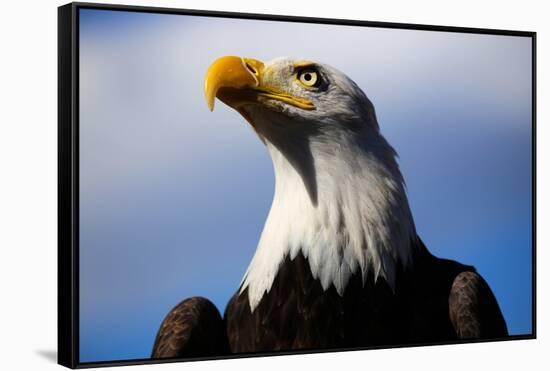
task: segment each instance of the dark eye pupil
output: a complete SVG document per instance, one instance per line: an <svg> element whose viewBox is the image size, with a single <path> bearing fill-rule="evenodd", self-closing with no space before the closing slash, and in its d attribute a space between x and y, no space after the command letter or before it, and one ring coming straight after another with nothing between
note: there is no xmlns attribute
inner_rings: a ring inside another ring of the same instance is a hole
<svg viewBox="0 0 550 371"><path fill-rule="evenodd" d="M310 81L312 78L310 73L306 73L304 76L304 78L306 81Z"/></svg>

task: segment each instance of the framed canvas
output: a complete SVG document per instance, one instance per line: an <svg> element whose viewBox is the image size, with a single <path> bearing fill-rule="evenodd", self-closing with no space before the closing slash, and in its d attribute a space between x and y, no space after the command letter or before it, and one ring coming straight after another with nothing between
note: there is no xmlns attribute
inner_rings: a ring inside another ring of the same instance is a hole
<svg viewBox="0 0 550 371"><path fill-rule="evenodd" d="M536 34L532 32L111 5L72 3L58 8L59 66L58 363L71 368L475 342L532 339L536 336L535 289L535 154Z"/></svg>

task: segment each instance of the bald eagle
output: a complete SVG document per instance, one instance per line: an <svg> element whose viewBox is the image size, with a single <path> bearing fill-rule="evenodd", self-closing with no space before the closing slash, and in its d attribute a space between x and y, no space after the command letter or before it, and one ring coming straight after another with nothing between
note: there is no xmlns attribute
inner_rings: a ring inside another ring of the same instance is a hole
<svg viewBox="0 0 550 371"><path fill-rule="evenodd" d="M265 145L272 159L275 175L275 189L272 205L255 253L236 292L227 305L223 317L209 300L198 296L184 300L169 312L158 330L152 353L152 358L221 355L225 354L305 349L344 348L447 341L477 338L491 339L507 336L507 327L495 297L488 285L473 267L433 256L417 235L395 151L381 134L373 105L361 89L348 77L330 66L306 60L279 58L266 63L250 58L227 56L216 60L208 69L205 80L205 94L208 107L213 110L216 98L234 109L245 118Z"/></svg>

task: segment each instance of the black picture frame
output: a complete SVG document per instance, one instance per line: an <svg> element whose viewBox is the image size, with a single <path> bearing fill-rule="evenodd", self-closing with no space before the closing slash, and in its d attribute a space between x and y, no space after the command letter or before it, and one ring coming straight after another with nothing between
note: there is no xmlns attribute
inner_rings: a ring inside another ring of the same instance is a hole
<svg viewBox="0 0 550 371"><path fill-rule="evenodd" d="M85 3L76 2L58 7L58 363L69 368L83 368L105 366L145 364L266 356L345 351L354 350L419 346L515 340L536 338L536 158L536 32L492 29L381 22L274 15L137 6ZM516 335L501 339L455 341L440 343L404 344L397 346L333 349L326 350L288 351L231 355L216 357L153 359L140 359L92 362L80 362L79 356L79 160L79 14L80 9L97 9L119 11L157 13L228 18L337 25L345 25L369 27L497 35L518 36L530 38L532 45L532 201L532 334Z"/></svg>

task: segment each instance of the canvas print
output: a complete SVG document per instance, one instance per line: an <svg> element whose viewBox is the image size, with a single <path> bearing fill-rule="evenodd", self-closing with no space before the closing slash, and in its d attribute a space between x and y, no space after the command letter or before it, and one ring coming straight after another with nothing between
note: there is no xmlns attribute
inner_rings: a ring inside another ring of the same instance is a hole
<svg viewBox="0 0 550 371"><path fill-rule="evenodd" d="M84 8L79 10L79 300L79 359L81 363L150 359L183 359L303 351L318 351L508 339L533 334L533 207L532 38L520 36L261 20L108 9Z"/></svg>

